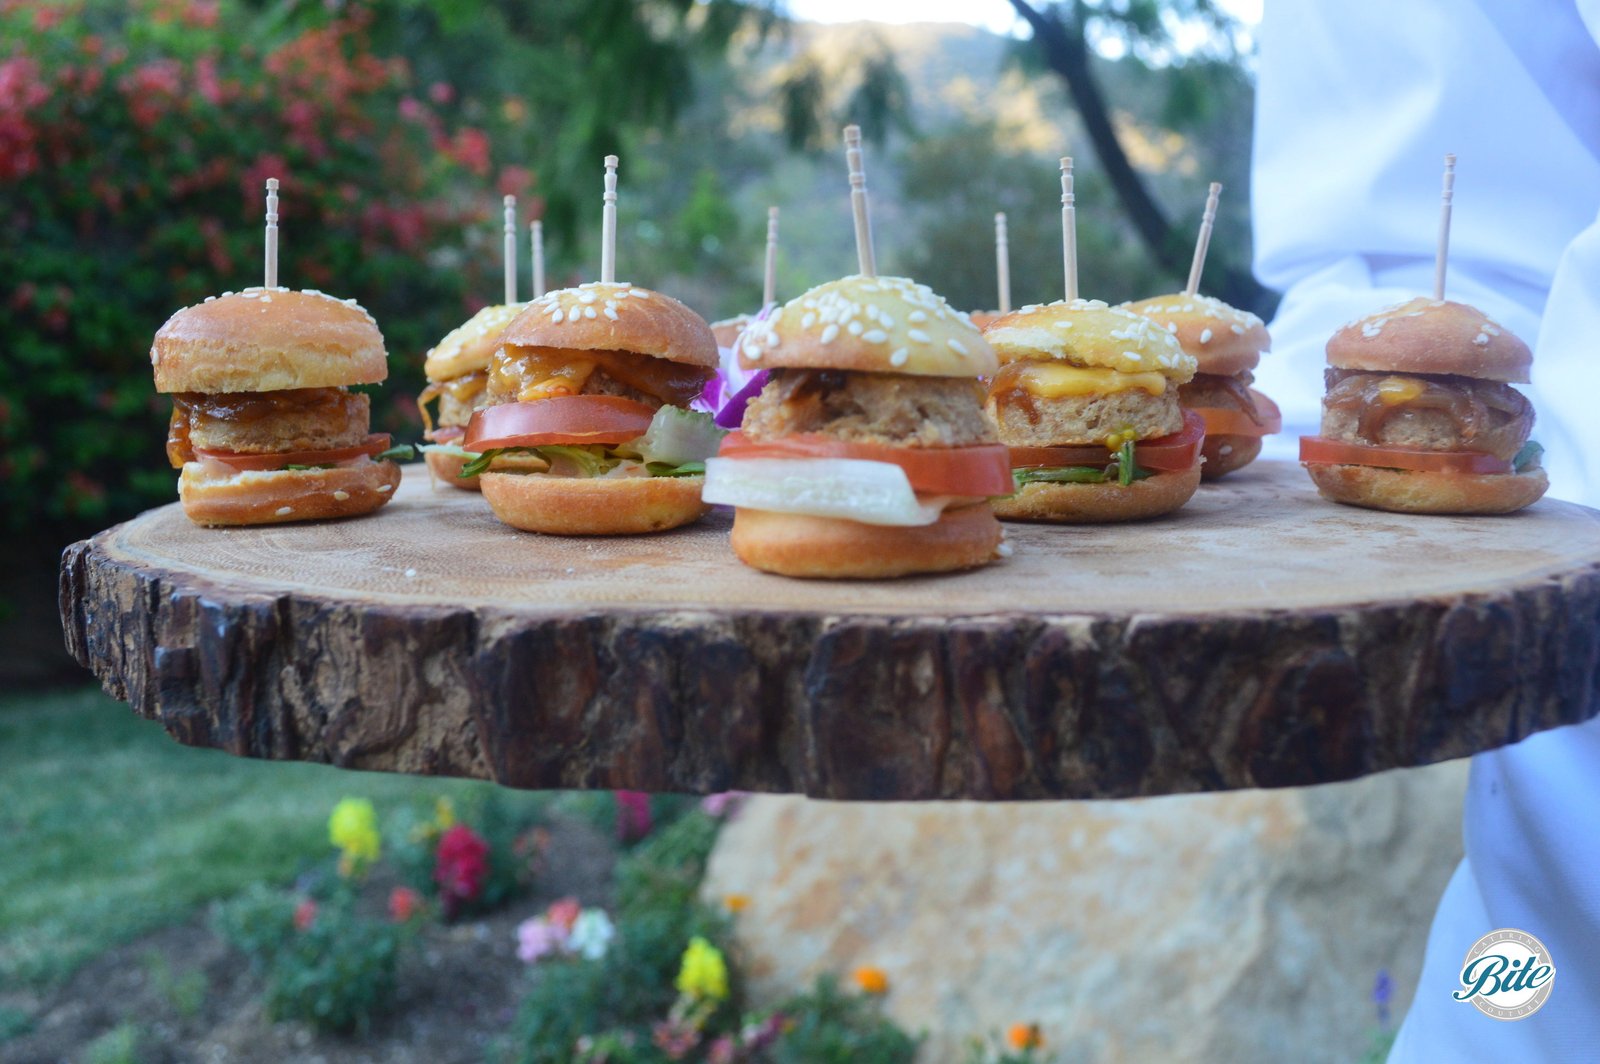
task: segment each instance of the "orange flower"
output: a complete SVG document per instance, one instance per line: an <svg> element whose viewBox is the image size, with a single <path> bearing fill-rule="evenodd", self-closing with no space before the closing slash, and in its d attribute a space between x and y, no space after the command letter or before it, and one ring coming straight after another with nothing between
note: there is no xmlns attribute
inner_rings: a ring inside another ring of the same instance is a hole
<svg viewBox="0 0 1600 1064"><path fill-rule="evenodd" d="M725 895L723 900L726 907L729 911L736 914L746 909L751 901L748 895L737 893Z"/></svg>
<svg viewBox="0 0 1600 1064"><path fill-rule="evenodd" d="M860 990L867 994L874 995L881 995L886 993L888 989L888 981L886 973L880 968L869 966L864 966L856 969L853 974L853 979Z"/></svg>
<svg viewBox="0 0 1600 1064"><path fill-rule="evenodd" d="M1044 1040L1038 1024L1028 1024L1019 1023L1011 1025L1007 1033L1007 1042L1012 1049L1020 1051L1041 1048L1044 1044Z"/></svg>

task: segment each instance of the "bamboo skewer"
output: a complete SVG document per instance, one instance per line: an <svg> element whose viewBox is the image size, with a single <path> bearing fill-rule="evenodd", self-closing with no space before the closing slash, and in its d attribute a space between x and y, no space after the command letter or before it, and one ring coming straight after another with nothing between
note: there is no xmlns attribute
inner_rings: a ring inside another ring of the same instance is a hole
<svg viewBox="0 0 1600 1064"><path fill-rule="evenodd" d="M1220 182L1212 182L1209 188L1185 293L1191 297L1197 294L1207 255L1215 220L1220 193L1223 187Z"/></svg>
<svg viewBox="0 0 1600 1064"><path fill-rule="evenodd" d="M1443 177L1440 220L1437 245L1434 290L1434 299L1442 301L1445 297L1445 288L1455 171L1456 156L1452 153L1444 155L1445 165Z"/></svg>
<svg viewBox="0 0 1600 1064"><path fill-rule="evenodd" d="M1073 161L1071 157L1062 157L1060 161L1061 177L1061 188L1065 297L1069 303L1078 299L1078 270L1075 225L1075 195L1073 189Z"/></svg>
<svg viewBox="0 0 1600 1064"><path fill-rule="evenodd" d="M865 177L862 156L860 126L852 124L846 127L844 131L849 179L860 275L870 277L877 275L872 237Z"/></svg>
<svg viewBox="0 0 1600 1064"><path fill-rule="evenodd" d="M535 300L545 295L545 269L542 227L542 222L536 219L530 222L531 261L532 273L532 296Z"/></svg>
<svg viewBox="0 0 1600 1064"><path fill-rule="evenodd" d="M264 270L265 289L274 289L278 287L279 242L278 237L278 198L279 179L269 177L266 182L266 213Z"/></svg>
<svg viewBox="0 0 1600 1064"><path fill-rule="evenodd" d="M998 295L998 312L1003 315L1010 312L1011 305L1009 255L1007 224L1007 215L1003 212L996 212L995 217L995 237Z"/></svg>
<svg viewBox="0 0 1600 1064"><path fill-rule="evenodd" d="M504 304L509 305L516 303L517 283L516 200L516 196L507 194L503 199L503 259L504 281Z"/></svg>
<svg viewBox="0 0 1600 1064"><path fill-rule="evenodd" d="M601 283L615 283L615 275L617 178L618 156L608 155L604 159L605 167L601 270Z"/></svg>
<svg viewBox="0 0 1600 1064"><path fill-rule="evenodd" d="M763 300L762 305L763 311L771 307L776 303L776 264L779 228L779 208L771 205L768 210L767 236L765 254Z"/></svg>

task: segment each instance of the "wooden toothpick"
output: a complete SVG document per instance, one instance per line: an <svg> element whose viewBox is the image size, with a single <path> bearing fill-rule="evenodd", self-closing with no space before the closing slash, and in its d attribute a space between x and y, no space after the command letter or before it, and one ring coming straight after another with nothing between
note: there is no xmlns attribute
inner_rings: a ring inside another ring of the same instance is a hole
<svg viewBox="0 0 1600 1064"><path fill-rule="evenodd" d="M1007 219L1005 212L996 212L995 217L995 237L998 290L998 310L1001 315L1009 313L1011 308L1009 258Z"/></svg>
<svg viewBox="0 0 1600 1064"><path fill-rule="evenodd" d="M1078 272L1075 227L1075 198L1073 190L1073 161L1071 157L1062 157L1060 161L1062 194L1061 199L1062 211L1065 299L1070 303L1078 298Z"/></svg>
<svg viewBox="0 0 1600 1064"><path fill-rule="evenodd" d="M541 298L545 293L545 269L542 233L542 222L538 220L530 221L533 298Z"/></svg>
<svg viewBox="0 0 1600 1064"><path fill-rule="evenodd" d="M844 138L847 149L847 161L860 274L869 277L876 276L876 268L861 147L861 131L859 126L852 124L844 129Z"/></svg>
<svg viewBox="0 0 1600 1064"><path fill-rule="evenodd" d="M516 302L517 281L516 196L507 194L503 199L503 257L504 279L504 303L508 305Z"/></svg>
<svg viewBox="0 0 1600 1064"><path fill-rule="evenodd" d="M1222 184L1217 182L1212 182L1209 188L1185 293L1191 296L1197 295L1214 225Z"/></svg>
<svg viewBox="0 0 1600 1064"><path fill-rule="evenodd" d="M605 170L601 271L600 280L604 283L615 283L615 275L617 178L618 156L608 155L604 158Z"/></svg>
<svg viewBox="0 0 1600 1064"><path fill-rule="evenodd" d="M1442 301L1445 297L1445 286L1456 157L1453 153L1444 155L1445 163L1442 190L1441 212L1437 246L1434 291L1434 299Z"/></svg>
<svg viewBox="0 0 1600 1064"><path fill-rule="evenodd" d="M274 289L278 287L278 197L279 179L269 178L266 182L266 211L264 277L266 289Z"/></svg>
<svg viewBox="0 0 1600 1064"><path fill-rule="evenodd" d="M763 310L771 307L776 302L776 263L779 227L779 207L770 206L768 212L767 238L766 242L763 299Z"/></svg>

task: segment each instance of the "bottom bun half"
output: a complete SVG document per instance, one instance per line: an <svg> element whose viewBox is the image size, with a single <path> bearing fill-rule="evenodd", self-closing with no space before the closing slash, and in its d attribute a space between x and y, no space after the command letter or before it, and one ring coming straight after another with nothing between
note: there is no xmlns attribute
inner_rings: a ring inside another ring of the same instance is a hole
<svg viewBox="0 0 1600 1064"><path fill-rule="evenodd" d="M1071 524L1123 522L1164 515L1180 508L1195 494L1201 479L1201 465L1197 464L1187 471L1160 473L1128 485L1116 483L1094 484L1031 483L1009 498L993 501L994 512L1003 520L1046 522Z"/></svg>
<svg viewBox="0 0 1600 1064"><path fill-rule="evenodd" d="M339 518L371 513L389 501L401 481L401 471L396 463L367 461L323 470L235 471L222 474L212 472L205 463L191 462L184 465L178 481L179 497L186 515L197 524L209 526L244 526Z"/></svg>
<svg viewBox="0 0 1600 1064"><path fill-rule="evenodd" d="M451 487L466 490L480 491L479 477L460 478L459 474L469 460L461 456L430 451L425 453L425 458L430 471L436 481L441 481Z"/></svg>
<svg viewBox="0 0 1600 1064"><path fill-rule="evenodd" d="M711 507L700 500L704 477L649 477L608 479L488 472L478 477L480 490L499 520L520 530L562 535L617 535L664 531L693 522L708 513Z"/></svg>
<svg viewBox="0 0 1600 1064"><path fill-rule="evenodd" d="M985 564L997 557L1003 533L988 504L982 503L945 511L937 522L923 526L893 526L871 525L845 519L790 514L737 508L730 541L735 553L747 566L791 577L842 579L875 579L967 569Z"/></svg>
<svg viewBox="0 0 1600 1064"><path fill-rule="evenodd" d="M1214 480L1248 465L1258 457L1262 449L1262 441L1260 437L1244 435L1207 435L1202 448L1203 457L1202 476L1205 481Z"/></svg>
<svg viewBox="0 0 1600 1064"><path fill-rule="evenodd" d="M1305 467L1323 497L1340 503L1394 512L1418 514L1505 514L1526 508L1545 494L1549 479L1542 468L1523 473L1479 475L1397 470L1366 466L1305 463Z"/></svg>

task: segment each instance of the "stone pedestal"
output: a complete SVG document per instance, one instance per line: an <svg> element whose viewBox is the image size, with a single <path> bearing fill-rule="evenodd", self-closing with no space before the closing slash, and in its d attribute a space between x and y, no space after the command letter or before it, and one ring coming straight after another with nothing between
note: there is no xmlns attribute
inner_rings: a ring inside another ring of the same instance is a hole
<svg viewBox="0 0 1600 1064"><path fill-rule="evenodd" d="M753 798L721 837L707 876L706 895L747 894L750 903L738 918L740 942L757 1001L773 1000L827 969L845 975L859 965L879 966L889 974L888 1012L909 1028L928 1032L927 1062L958 1060L966 1039L1019 1022L1038 1022L1061 1062L1354 1062L1366 1048L1376 1017L1371 990L1380 968L1393 976L1396 1023L1410 1001L1434 907L1458 859L1465 761L1314 788L1088 803L989 804L951 803L857 805L781 797Z"/></svg>

